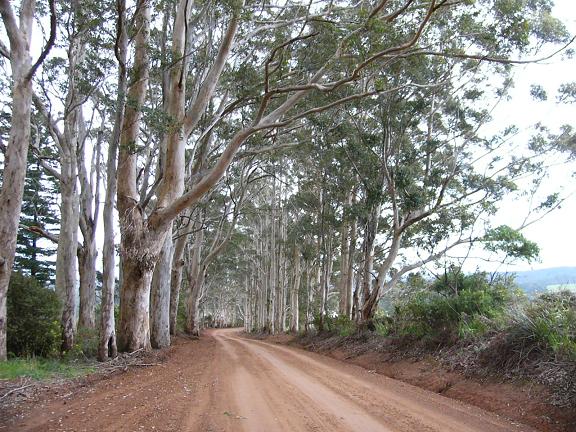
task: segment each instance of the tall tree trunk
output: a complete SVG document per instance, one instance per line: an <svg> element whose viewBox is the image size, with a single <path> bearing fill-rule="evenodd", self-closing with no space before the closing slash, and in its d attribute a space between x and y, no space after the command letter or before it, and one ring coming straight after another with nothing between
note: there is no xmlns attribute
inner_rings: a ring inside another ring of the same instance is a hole
<svg viewBox="0 0 576 432"><path fill-rule="evenodd" d="M122 137L120 147L118 174L118 206L120 219L122 266L121 305L119 349L128 350L148 347L146 340L149 336L148 303L142 299L149 296L151 273L173 220L183 211L193 205L221 179L239 147L256 130L247 128L235 134L213 168L187 193L183 195L185 168L185 143L203 115L216 87L228 57L238 24L238 16L233 17L223 37L219 51L198 92L185 115L181 115L185 93L187 55L184 55L188 10L192 3L187 0L181 0L178 4L174 22L172 51L177 61L171 68L170 88L168 106L176 125L166 137L165 152L162 181L158 192L156 204L148 219L139 205L137 182L137 155L134 151L134 145L138 142L140 118L147 88L150 66L148 56L151 8L150 1L139 0L136 7L134 64L132 68L132 81L129 86Z"/></svg>
<svg viewBox="0 0 576 432"><path fill-rule="evenodd" d="M90 239L86 239L90 242L78 250L78 260L80 280L79 286L80 288L79 297L80 301L79 310L79 317L78 326L81 328L87 328L91 329L95 328L96 322L95 318L96 294L96 269L95 265L97 256L95 236Z"/></svg>
<svg viewBox="0 0 576 432"><path fill-rule="evenodd" d="M60 215L61 226L60 228L56 262L56 278L55 282L56 290L61 302L62 310L61 324L62 328L62 350L67 351L73 348L77 322L78 293L77 274L77 260L79 213L79 204L77 186L77 167L76 162L77 130L76 117L74 113L70 113L64 128L65 141L60 158L61 169L60 174L60 190L61 194Z"/></svg>
<svg viewBox="0 0 576 432"><path fill-rule="evenodd" d="M186 325L186 333L192 336L200 337L200 311L199 306L202 295L206 273L206 270L203 266L198 273L196 279L191 281L190 295L188 299L188 315Z"/></svg>
<svg viewBox="0 0 576 432"><path fill-rule="evenodd" d="M175 243L173 252L171 273L170 286L170 333L175 336L177 327L177 320L184 263L184 257L185 249L191 233L199 231L202 227L202 222L199 217L191 221L193 211L189 209L184 213L188 218L188 222L186 226L179 235ZM196 175L202 170L206 163L211 141L211 133L201 142L196 156L196 160L190 174L192 176Z"/></svg>
<svg viewBox="0 0 576 432"><path fill-rule="evenodd" d="M120 324L118 338L118 348L122 351L135 351L139 349L150 349L149 312L149 293L155 259L144 261L141 255L154 256L158 255L154 250L150 251L150 248L145 248L140 255L134 256L130 254L124 253L122 259L122 271L123 269L121 292ZM128 244L131 249L135 248L135 245Z"/></svg>
<svg viewBox="0 0 576 432"><path fill-rule="evenodd" d="M361 319L360 310L360 300L359 300L362 281L362 273L358 272L356 279L356 283L354 288L352 302L352 310L351 314L354 321L359 323Z"/></svg>
<svg viewBox="0 0 576 432"><path fill-rule="evenodd" d="M128 40L125 21L126 0L119 0L117 4L118 8L117 12L118 16L115 51L119 65L118 80L118 89L113 131L108 150L106 177L106 192L103 213L104 236L103 257L103 273L100 332L98 354L98 360L103 361L110 357L115 357L117 354L114 305L115 289L115 262L114 239L114 199L117 190L116 167L116 161L124 114L124 98L127 88L127 81L126 64Z"/></svg>
<svg viewBox="0 0 576 432"><path fill-rule="evenodd" d="M357 232L357 224L354 218L351 223L350 237L349 241L347 265L348 264L346 283L344 289L346 293L346 308L345 313L348 318L352 319L353 296L352 294L354 274L354 260L356 244Z"/></svg>
<svg viewBox="0 0 576 432"><path fill-rule="evenodd" d="M362 270L362 311L364 310L364 305L369 301L372 290L374 251L374 244L377 230L380 207L379 205L374 205L371 209L366 222L364 232L363 255L364 262ZM361 320L364 321L362 312L362 317Z"/></svg>
<svg viewBox="0 0 576 432"><path fill-rule="evenodd" d="M185 263L184 258L185 247L188 240L188 235L181 235L176 241L174 245L174 249L172 257L171 273L170 278L170 299L169 326L170 334L175 335L177 331L177 320L180 296L182 280L182 276Z"/></svg>
<svg viewBox="0 0 576 432"><path fill-rule="evenodd" d="M290 331L296 334L299 330L299 291L301 275L300 266L300 252L299 248L295 244L294 249L293 257L294 265L294 281L291 292L291 316Z"/></svg>
<svg viewBox="0 0 576 432"><path fill-rule="evenodd" d="M349 267L348 263L349 255L349 228L346 219L343 218L341 230L341 250L340 269L339 292L339 316L347 316L349 295L347 293L347 287Z"/></svg>
<svg viewBox="0 0 576 432"><path fill-rule="evenodd" d="M103 137L104 120L98 135L95 147L93 151L92 163L89 178L85 163L85 150L86 134L84 122L80 110L80 120L81 131L82 151L78 151L77 160L80 183L80 229L83 239L83 244L78 249L78 260L80 279L80 292L79 327L94 329L96 324L95 316L96 298L96 261L97 257L96 238L96 229L99 217L100 164L101 152L101 145ZM90 180L95 178L95 184Z"/></svg>
<svg viewBox="0 0 576 432"><path fill-rule="evenodd" d="M379 269L378 275L374 282L372 291L368 297L366 297L362 306L362 322L368 322L372 320L378 307L378 302L380 298L380 294L386 282L387 277L398 254L402 237L402 232L399 230L394 230L391 247L384 261L381 265Z"/></svg>
<svg viewBox="0 0 576 432"><path fill-rule="evenodd" d="M10 133L5 155L2 187L0 191L0 361L5 360L7 355L6 346L6 297L15 255L17 234L24 190L28 149L30 140L30 123L32 94L30 44L31 39L35 6L35 1L24 0L21 5L19 16L19 27L16 17L8 0L0 0L0 12L10 43L10 60L12 75L12 107Z"/></svg>
<svg viewBox="0 0 576 432"><path fill-rule="evenodd" d="M151 340L151 344L153 348L162 348L170 345L170 325L169 321L170 303L170 286L172 250L173 243L171 232L166 237L159 259L155 267L151 287L151 307L150 312Z"/></svg>
<svg viewBox="0 0 576 432"><path fill-rule="evenodd" d="M145 0L138 0L135 22L136 29L134 62L125 105L125 112L119 150L117 200L121 235L121 257L122 275L120 297L120 324L118 338L118 348L122 351L150 348L149 331L149 294L152 272L164 240L164 235L148 238L148 229L143 209L139 205L139 196L137 188L137 155L133 149L139 138L141 114L148 86L149 70L148 50L151 13L151 4Z"/></svg>
<svg viewBox="0 0 576 432"><path fill-rule="evenodd" d="M280 265L281 272L280 277L282 293L281 292L282 300L282 305L280 318L281 322L281 330L284 332L288 331L287 313L289 301L288 295L289 289L288 262L289 260L284 245L287 245L287 224L288 216L287 208L283 208L282 211L281 239L282 243Z"/></svg>
<svg viewBox="0 0 576 432"><path fill-rule="evenodd" d="M187 299L185 331L187 334L194 335L195 331L198 327L197 318L198 303L201 287L199 284L203 282L204 277L200 273L204 271L201 264L201 258L204 239L204 233L201 229L197 233L189 255L188 272L188 295Z"/></svg>
<svg viewBox="0 0 576 432"><path fill-rule="evenodd" d="M173 59L179 59L177 63L169 68L168 78L164 83L164 111L179 126L170 128L163 140L161 151L162 155L157 172L162 176L158 196L158 207L163 208L184 192L185 161L185 149L186 137L183 131L183 123L185 111L186 82L188 61L184 53L186 41L186 28L189 17L191 2L185 1L179 1L174 18L174 27L171 50ZM151 290L151 342L154 349L170 345L170 314L171 272L173 247L172 236L172 223L171 220L166 228L166 234L160 257L156 263ZM164 17L170 16L168 11Z"/></svg>
<svg viewBox="0 0 576 432"><path fill-rule="evenodd" d="M306 262L304 275L306 288L306 300L305 317L305 321L304 325L305 333L308 333L310 329L311 315L311 298L312 296L311 271L309 263Z"/></svg>
<svg viewBox="0 0 576 432"><path fill-rule="evenodd" d="M327 304L330 292L330 281L332 273L332 268L334 260L332 255L333 251L333 236L329 232L326 247L326 254L324 259L323 272L321 280L321 306L320 310L322 319L320 321L323 325L328 312L327 308Z"/></svg>

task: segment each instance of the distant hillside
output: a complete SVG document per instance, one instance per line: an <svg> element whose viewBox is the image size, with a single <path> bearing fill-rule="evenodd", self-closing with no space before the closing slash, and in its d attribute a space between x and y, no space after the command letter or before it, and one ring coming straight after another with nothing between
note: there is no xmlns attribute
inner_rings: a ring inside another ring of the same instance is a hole
<svg viewBox="0 0 576 432"><path fill-rule="evenodd" d="M533 294L540 291L543 291L551 285L555 286L550 288L558 289L560 286L576 284L576 267L558 267L556 268L551 268L531 271L515 272L516 276L516 283L528 294Z"/></svg>

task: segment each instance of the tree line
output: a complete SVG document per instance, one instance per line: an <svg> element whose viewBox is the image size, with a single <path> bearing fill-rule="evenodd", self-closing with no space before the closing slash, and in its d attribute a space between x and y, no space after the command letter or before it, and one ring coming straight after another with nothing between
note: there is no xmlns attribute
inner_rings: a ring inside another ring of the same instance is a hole
<svg viewBox="0 0 576 432"><path fill-rule="evenodd" d="M6 296L13 267L50 284L50 276L37 254L57 248L53 286L60 299L62 350L72 349L78 328L99 328L99 359L104 360L121 351L166 347L177 330L179 311L183 311L185 332L197 335L201 326L201 309L220 325L241 321L249 328L273 332L306 328L314 322L321 328L331 309L365 324L373 318L381 298L409 272L445 256L454 247L481 242L512 257L534 257L538 248L512 227L490 227L489 220L503 196L518 192L518 182L528 176L542 178L548 146L517 145L513 127L486 138L481 129L490 119L490 106L506 96L513 64L534 60L538 49L560 50L571 41L562 23L551 15L552 1L479 0L475 1L415 0L281 2L162 0L64 2L24 0L18 3L0 0L0 11L5 30L0 49L6 74L2 81L2 189L0 195L0 359L6 359ZM533 207L542 214L559 205L559 196L552 196ZM103 239L100 284L97 269L100 226ZM115 320L115 292L119 297L118 329Z"/></svg>

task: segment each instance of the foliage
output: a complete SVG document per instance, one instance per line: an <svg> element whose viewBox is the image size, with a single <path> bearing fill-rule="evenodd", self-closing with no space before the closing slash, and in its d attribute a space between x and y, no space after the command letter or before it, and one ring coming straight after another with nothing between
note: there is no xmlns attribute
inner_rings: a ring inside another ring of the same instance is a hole
<svg viewBox="0 0 576 432"><path fill-rule="evenodd" d="M389 336L393 328L393 322L392 318L386 315L381 314L377 314L373 320L374 330L377 335L384 337Z"/></svg>
<svg viewBox="0 0 576 432"><path fill-rule="evenodd" d="M510 281L504 278L489 281L486 274L481 272L466 275L456 268L452 268L442 277L430 284L429 289L417 292L407 300L396 305L391 323L386 326L386 333L398 336L419 339L425 338L432 339L445 343L461 338L469 338L484 334L489 330L491 321L497 318L503 314L512 297Z"/></svg>
<svg viewBox="0 0 576 432"><path fill-rule="evenodd" d="M345 337L350 336L356 332L357 328L356 323L347 317L343 316L332 317L328 316L329 317L325 317L324 322L325 329L330 332L337 334L340 336ZM318 317L315 321L319 321ZM318 324L315 322L316 326Z"/></svg>
<svg viewBox="0 0 576 432"><path fill-rule="evenodd" d="M176 328L176 332L184 332L185 328L186 318L186 306L185 301L179 300L177 315Z"/></svg>
<svg viewBox="0 0 576 432"><path fill-rule="evenodd" d="M432 342L431 346L470 345L475 359L469 363L503 370L514 370L543 361L552 361L558 365L576 365L576 294L566 291L544 294L531 301L518 295L510 278L502 277L489 281L484 273L465 275L456 268L451 268L445 275L430 283L427 288L414 292L406 299L401 299L395 306L393 315L389 317L375 317L374 325L378 335L425 342Z"/></svg>
<svg viewBox="0 0 576 432"><path fill-rule="evenodd" d="M14 272L10 280L7 302L7 351L15 356L30 356L34 355L49 356L58 352L60 345L59 302L55 292L42 286L34 279Z"/></svg>
<svg viewBox="0 0 576 432"><path fill-rule="evenodd" d="M511 313L509 322L505 330L507 343L527 353L530 349L537 349L554 355L560 358L576 362L576 294L567 291L550 294L544 294L525 307L516 309Z"/></svg>
<svg viewBox="0 0 576 432"><path fill-rule="evenodd" d="M17 239L17 248L15 260L15 269L24 274L33 277L39 282L43 284L54 281L55 273L55 263L53 259L56 249L51 242L41 239L37 233L31 231L38 228L43 229L54 226L58 223L58 216L56 212L56 196L57 188L53 179L45 175L37 159L30 152L28 159L28 165L24 191L20 223L30 229L20 228Z"/></svg>
<svg viewBox="0 0 576 432"><path fill-rule="evenodd" d="M97 329L79 328L76 335L73 348L66 352L62 353L65 360L74 360L78 359L82 360L96 358L98 350L99 332Z"/></svg>
<svg viewBox="0 0 576 432"><path fill-rule="evenodd" d="M71 378L81 376L92 372L93 368L85 365L64 361L57 359L50 359L31 357L33 358L23 358L11 359L4 362L0 362L0 379L14 379L20 377L28 377L39 380L49 378L60 377Z"/></svg>
<svg viewBox="0 0 576 432"><path fill-rule="evenodd" d="M505 225L503 225L491 230L484 235L485 248L492 252L496 252L500 251L505 253L507 257L519 259L525 259L530 262L537 258L539 253L539 248L537 244L527 239L518 231L513 229Z"/></svg>

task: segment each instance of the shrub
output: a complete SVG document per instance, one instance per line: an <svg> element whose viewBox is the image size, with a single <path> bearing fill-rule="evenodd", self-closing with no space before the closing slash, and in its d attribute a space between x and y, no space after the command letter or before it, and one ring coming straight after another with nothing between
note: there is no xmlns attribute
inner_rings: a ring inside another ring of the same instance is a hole
<svg viewBox="0 0 576 432"><path fill-rule="evenodd" d="M458 329L458 334L459 338L464 339L472 339L483 335L488 332L493 324L490 320L485 317L481 315L476 315L468 319L463 319L459 322Z"/></svg>
<svg viewBox="0 0 576 432"><path fill-rule="evenodd" d="M356 332L357 328L355 322L351 320L346 316L336 316L338 317L324 316L324 323L325 329L329 332L338 334L340 336L345 337L350 336Z"/></svg>
<svg viewBox="0 0 576 432"><path fill-rule="evenodd" d="M389 334L417 339L428 338L438 343L447 343L459 338L472 338L480 336L490 330L493 321L502 315L511 298L511 292L508 279L499 280L489 283L484 273L479 273L468 275L452 270L443 277L433 283L428 291L420 291L404 302L396 305L394 312L394 320L386 330Z"/></svg>
<svg viewBox="0 0 576 432"><path fill-rule="evenodd" d="M18 273L13 273L11 277L7 297L7 351L14 356L48 356L57 353L61 342L60 337L59 314L59 302L55 292L42 286L33 278L24 276Z"/></svg>
<svg viewBox="0 0 576 432"><path fill-rule="evenodd" d="M378 314L378 312L373 320L374 330L379 336L385 337L390 335L393 328L393 321L388 315L384 314Z"/></svg>
<svg viewBox="0 0 576 432"><path fill-rule="evenodd" d="M99 333L98 329L78 328L73 347L70 351L64 353L64 357L66 360L70 360L94 358L98 355Z"/></svg>
<svg viewBox="0 0 576 432"><path fill-rule="evenodd" d="M343 316L336 319L336 330L340 336L350 336L355 333L357 329L356 327L356 323L347 317Z"/></svg>
<svg viewBox="0 0 576 432"><path fill-rule="evenodd" d="M551 294L544 294L525 307L514 310L510 317L510 321L506 331L508 343L524 351L535 349L550 353L567 360L576 361L576 295L567 291Z"/></svg>

